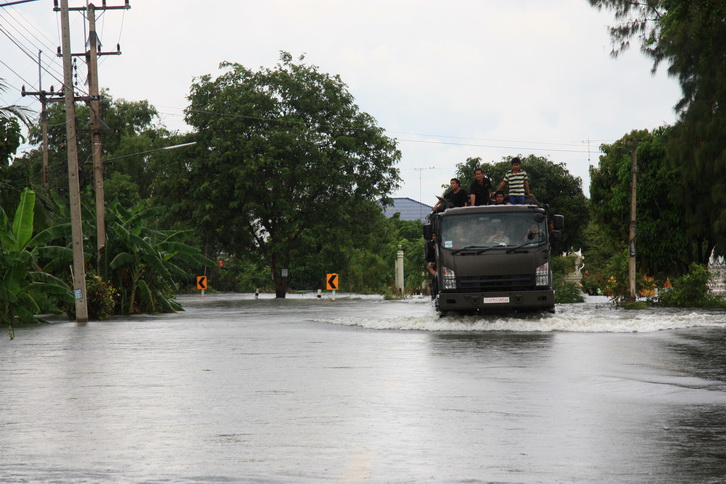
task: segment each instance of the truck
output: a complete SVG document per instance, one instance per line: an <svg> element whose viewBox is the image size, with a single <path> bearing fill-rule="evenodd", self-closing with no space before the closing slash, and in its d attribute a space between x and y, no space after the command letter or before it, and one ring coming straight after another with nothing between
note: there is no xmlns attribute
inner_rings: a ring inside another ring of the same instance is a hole
<svg viewBox="0 0 726 484"><path fill-rule="evenodd" d="M436 309L442 317L451 312L470 314L483 314L555 311L552 271L550 267L551 244L561 238L561 231L564 227L564 216L550 213L550 208L531 201L523 205L490 205L449 208L429 214L423 229L427 245L427 259L429 266L431 295Z"/></svg>

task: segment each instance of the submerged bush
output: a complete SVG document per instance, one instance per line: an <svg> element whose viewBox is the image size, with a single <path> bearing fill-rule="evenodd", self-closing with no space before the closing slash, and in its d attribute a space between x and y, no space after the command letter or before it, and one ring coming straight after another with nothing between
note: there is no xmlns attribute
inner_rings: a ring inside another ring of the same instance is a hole
<svg viewBox="0 0 726 484"><path fill-rule="evenodd" d="M710 293L708 285L712 276L705 265L692 264L688 273L674 280L672 288L662 291L658 298L658 304L662 306L675 307L726 307L726 303L723 298Z"/></svg>
<svg viewBox="0 0 726 484"><path fill-rule="evenodd" d="M553 280L554 296L555 303L561 304L564 303L579 303L584 302L584 298L581 285L576 282L570 281L566 281L564 276L562 274L556 273Z"/></svg>

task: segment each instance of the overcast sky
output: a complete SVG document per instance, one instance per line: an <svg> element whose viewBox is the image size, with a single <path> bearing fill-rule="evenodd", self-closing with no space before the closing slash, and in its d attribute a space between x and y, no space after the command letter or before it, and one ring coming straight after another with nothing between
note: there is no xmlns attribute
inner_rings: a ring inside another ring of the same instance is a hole
<svg viewBox="0 0 726 484"><path fill-rule="evenodd" d="M108 10L96 20L104 51L114 51L120 42L122 54L101 57L99 69L100 84L116 99L147 100L159 110L162 123L171 130L187 131L182 114L193 78L207 74L217 75L220 61L236 62L251 68L275 66L283 49L328 73L341 75L361 110L371 114L388 135L400 141L402 186L393 196L409 197L431 205L455 171L455 165L477 155L486 162L499 161L505 156L536 154L566 164L571 174L582 178L586 196L589 191L588 165L598 163L598 145L615 141L633 129L652 129L676 121L673 108L680 96L680 87L662 68L653 77L650 60L635 48L614 60L606 27L615 23L612 12L595 10L586 0L456 0L452 1L388 0L223 0L202 2L187 0L131 0L129 10ZM43 50L43 89L62 81L61 60L54 55L60 40L60 22L51 0L41 0L0 9L0 76L11 88L0 96L0 104L25 104L39 111L38 101L19 94L21 84L28 90L38 90L38 50ZM84 20L80 12L70 12L73 52L84 52ZM86 5L84 0L68 0L71 8ZM80 89L84 89L85 67L79 70ZM123 5L123 0L107 0L107 6ZM536 195L537 181L532 179L532 188Z"/></svg>

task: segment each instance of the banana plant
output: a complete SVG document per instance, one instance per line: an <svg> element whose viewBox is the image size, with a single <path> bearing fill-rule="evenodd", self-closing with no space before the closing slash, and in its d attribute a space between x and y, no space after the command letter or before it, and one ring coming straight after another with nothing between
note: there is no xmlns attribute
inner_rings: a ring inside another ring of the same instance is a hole
<svg viewBox="0 0 726 484"><path fill-rule="evenodd" d="M4 210L0 206L0 322L8 327L9 338L14 339L14 325L19 321L26 323L36 323L46 321L36 315L48 313L63 314L56 304L60 300L72 304L73 296L69 286L59 279L38 269L36 262L38 257L38 247L33 239L33 228L35 201L35 193L26 187L21 196L14 218L11 222Z"/></svg>
<svg viewBox="0 0 726 484"><path fill-rule="evenodd" d="M212 266L214 262L202 256L200 250L185 243L191 231L179 231L159 230L149 227L149 219L157 216L161 208L146 209L140 204L130 209L123 208L117 201L112 201L107 208L108 256L110 260L109 278L121 295L121 313L145 313L180 311L181 307L172 296L177 289L177 281L190 279L188 267Z"/></svg>

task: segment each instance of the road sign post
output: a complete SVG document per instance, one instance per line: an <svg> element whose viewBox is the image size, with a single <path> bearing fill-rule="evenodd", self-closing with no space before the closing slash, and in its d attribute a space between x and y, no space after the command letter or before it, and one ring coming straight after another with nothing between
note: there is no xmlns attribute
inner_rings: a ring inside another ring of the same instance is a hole
<svg viewBox="0 0 726 484"><path fill-rule="evenodd" d="M326 289L332 291L332 299L335 300L336 289L337 290L339 286L339 279L337 273L327 273L326 276Z"/></svg>
<svg viewBox="0 0 726 484"><path fill-rule="evenodd" d="M207 288L207 276L197 276L196 282L197 286L197 289L201 290L201 294L203 297L205 293L205 289Z"/></svg>

